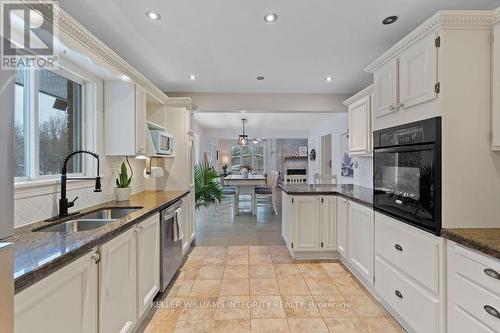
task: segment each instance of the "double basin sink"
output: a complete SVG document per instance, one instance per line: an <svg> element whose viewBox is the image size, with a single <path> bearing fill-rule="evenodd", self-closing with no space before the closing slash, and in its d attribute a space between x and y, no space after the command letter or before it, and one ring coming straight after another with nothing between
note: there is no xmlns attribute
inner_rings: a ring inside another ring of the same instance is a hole
<svg viewBox="0 0 500 333"><path fill-rule="evenodd" d="M81 215L74 219L61 223L53 225L41 227L32 231L47 232L76 232L87 231L99 228L108 224L114 222L123 217L142 208L143 207L126 207L122 208L105 208L86 214Z"/></svg>

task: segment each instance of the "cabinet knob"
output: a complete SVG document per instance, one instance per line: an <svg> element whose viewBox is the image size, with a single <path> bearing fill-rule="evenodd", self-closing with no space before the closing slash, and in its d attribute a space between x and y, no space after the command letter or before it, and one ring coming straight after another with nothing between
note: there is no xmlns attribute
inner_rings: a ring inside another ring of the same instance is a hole
<svg viewBox="0 0 500 333"><path fill-rule="evenodd" d="M399 244L395 244L394 247L396 250L402 252L403 250L402 246Z"/></svg>
<svg viewBox="0 0 500 333"><path fill-rule="evenodd" d="M95 252L91 255L91 259L96 263L98 263L100 260L100 254L99 252Z"/></svg>
<svg viewBox="0 0 500 333"><path fill-rule="evenodd" d="M494 279L500 280L500 273L492 269L486 268L488 269L484 269L484 273L488 276Z"/></svg>
<svg viewBox="0 0 500 333"><path fill-rule="evenodd" d="M498 319L500 319L500 313L493 307L489 305L485 305L484 308L487 313L492 316Z"/></svg>
<svg viewBox="0 0 500 333"><path fill-rule="evenodd" d="M403 299L403 295L402 294L399 290L395 290L395 294L398 298Z"/></svg>

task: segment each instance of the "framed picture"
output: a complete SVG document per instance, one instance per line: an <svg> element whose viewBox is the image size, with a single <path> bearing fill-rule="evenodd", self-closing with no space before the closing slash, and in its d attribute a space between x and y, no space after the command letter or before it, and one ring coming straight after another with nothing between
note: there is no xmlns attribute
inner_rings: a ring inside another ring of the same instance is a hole
<svg viewBox="0 0 500 333"><path fill-rule="evenodd" d="M308 153L308 151L307 153L308 147L306 146L299 146L298 149L298 156L303 157L307 157Z"/></svg>
<svg viewBox="0 0 500 333"><path fill-rule="evenodd" d="M346 177L353 177L354 175L354 164L349 154L348 149L348 135L349 134L345 133L340 135L340 139L341 165L341 176Z"/></svg>

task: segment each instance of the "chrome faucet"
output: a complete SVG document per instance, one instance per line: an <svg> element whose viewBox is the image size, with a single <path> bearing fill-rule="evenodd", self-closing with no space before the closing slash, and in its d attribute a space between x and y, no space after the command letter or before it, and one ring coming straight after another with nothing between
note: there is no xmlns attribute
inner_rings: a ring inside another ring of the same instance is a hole
<svg viewBox="0 0 500 333"><path fill-rule="evenodd" d="M59 215L48 219L45 221L53 221L68 216L77 214L77 212L72 213L68 213L68 208L73 207L75 201L79 198L77 197L71 201L68 201L66 194L66 185L67 181L78 180L84 180L95 179L95 187L94 192L101 192L101 178L99 175L99 155L93 152L89 151L79 150L71 153L65 158L62 165L61 176L61 185L60 190L61 196L59 202ZM97 177L77 177L67 178L67 165L70 159L77 154L88 154L92 156L97 159Z"/></svg>

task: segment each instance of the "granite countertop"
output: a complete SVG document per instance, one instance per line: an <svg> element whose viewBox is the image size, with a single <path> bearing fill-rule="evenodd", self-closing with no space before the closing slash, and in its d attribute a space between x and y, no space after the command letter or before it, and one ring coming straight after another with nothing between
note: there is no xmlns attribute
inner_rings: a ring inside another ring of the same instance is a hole
<svg viewBox="0 0 500 333"><path fill-rule="evenodd" d="M143 207L118 220L93 230L70 233L62 232L37 232L31 231L44 226L57 224L61 222L38 222L15 229L13 236L3 239L2 242L14 242L14 269L15 291L17 293L37 282L91 250L92 248L108 241L144 219L169 206L187 195L190 191L144 191L131 196L129 202L122 202L110 201L81 210L80 213L88 213L102 208L119 207ZM66 221L73 219L79 215L63 219Z"/></svg>
<svg viewBox="0 0 500 333"><path fill-rule="evenodd" d="M442 237L483 253L500 260L500 228L459 228L455 229L442 229Z"/></svg>
<svg viewBox="0 0 500 333"><path fill-rule="evenodd" d="M290 195L338 195L371 207L373 206L373 189L361 186L349 184L323 185L301 184L291 184L279 183L278 186L286 193Z"/></svg>

